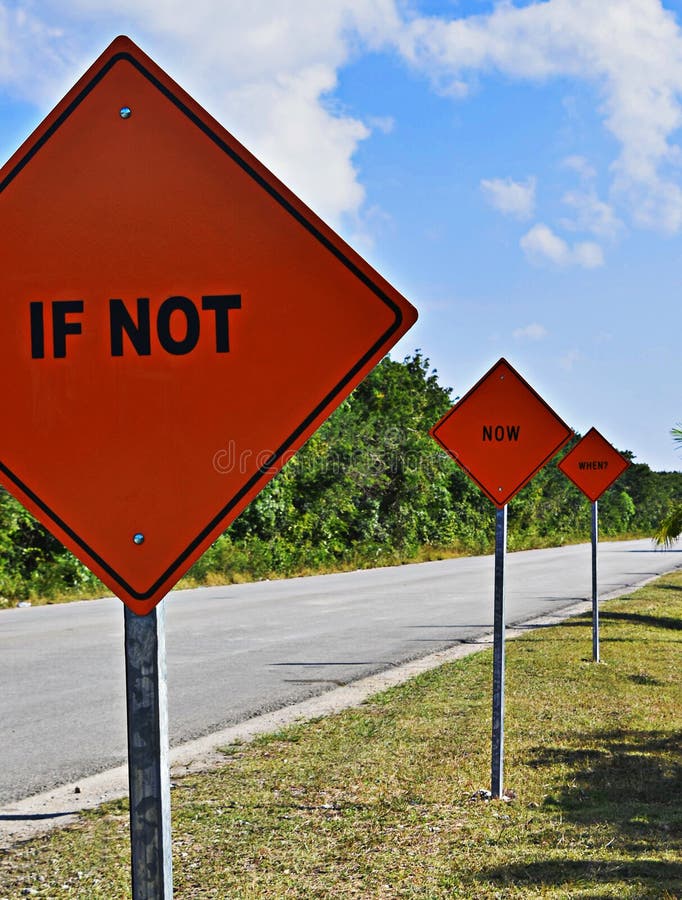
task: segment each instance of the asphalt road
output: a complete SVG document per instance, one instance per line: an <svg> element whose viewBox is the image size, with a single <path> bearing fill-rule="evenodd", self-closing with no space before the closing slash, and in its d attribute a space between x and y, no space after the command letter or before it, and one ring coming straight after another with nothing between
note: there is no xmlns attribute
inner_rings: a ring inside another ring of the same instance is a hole
<svg viewBox="0 0 682 900"><path fill-rule="evenodd" d="M486 633L492 628L493 558L475 557L325 576L173 592L166 602L168 682L171 744L176 745L269 710L280 708L350 681ZM2 728L1 805L121 764L126 758L123 607L118 599L106 599L55 606L0 611L0 721ZM506 572L507 624L514 625L547 612L555 612L591 596L591 546L581 546L508 554ZM682 566L682 549L657 550L649 540L599 546L599 597L627 591L657 575Z"/></svg>

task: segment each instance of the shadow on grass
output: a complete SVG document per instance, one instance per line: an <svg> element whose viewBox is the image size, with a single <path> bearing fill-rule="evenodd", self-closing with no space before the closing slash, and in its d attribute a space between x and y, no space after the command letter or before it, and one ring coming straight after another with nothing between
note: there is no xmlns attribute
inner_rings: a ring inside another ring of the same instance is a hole
<svg viewBox="0 0 682 900"><path fill-rule="evenodd" d="M611 612L607 611L599 614L602 621L626 622L644 625L650 627L656 627L673 630L682 630L682 620L678 618L665 617L661 616L652 616L626 612Z"/></svg>
<svg viewBox="0 0 682 900"><path fill-rule="evenodd" d="M678 895L671 893L682 887L682 863L646 859L623 862L616 860L577 860L554 859L534 863L513 865L487 870L481 877L499 885L526 885L569 888L584 887L588 883L604 886L625 881L638 883L638 900L658 900L667 895L662 892L667 889L669 899ZM580 893L581 897L595 899L615 896L612 892L600 893Z"/></svg>
<svg viewBox="0 0 682 900"><path fill-rule="evenodd" d="M656 627L671 630L682 630L682 619L670 617L647 615L631 612L617 612L600 610L599 616L601 621L608 621L640 624L650 627ZM588 611L562 623L560 627L583 625L591 621L592 612Z"/></svg>
<svg viewBox="0 0 682 900"><path fill-rule="evenodd" d="M636 624L668 630L682 630L682 619L672 617L647 615L631 612L617 612L600 610L599 617L601 622L619 622ZM562 622L557 626L553 623L537 625L509 625L519 630L526 629L530 631L545 627L551 628L556 627L563 629L569 628L584 627L591 624L592 612L587 611Z"/></svg>
<svg viewBox="0 0 682 900"><path fill-rule="evenodd" d="M616 858L575 860L560 858L485 870L479 877L495 882L558 886L586 882L599 885L636 881L644 886L641 898L676 896L682 887L682 816L682 757L679 732L671 731L606 730L570 736L570 746L532 747L528 764L535 767L561 767L563 782L545 801L545 810L560 812L562 821L582 827L605 824L619 833ZM677 852L679 862L652 858L662 851ZM613 894L580 894L597 898ZM617 859L621 853L631 858Z"/></svg>
<svg viewBox="0 0 682 900"><path fill-rule="evenodd" d="M546 798L545 805L561 811L564 818L582 824L607 823L618 828L625 842L641 851L642 841L657 844L673 843L682 844L682 809L679 804L682 793L682 757L679 734L675 732L653 732L629 730L612 730L574 736L575 746L533 748L530 765L538 767L560 765L569 770L559 792Z"/></svg>

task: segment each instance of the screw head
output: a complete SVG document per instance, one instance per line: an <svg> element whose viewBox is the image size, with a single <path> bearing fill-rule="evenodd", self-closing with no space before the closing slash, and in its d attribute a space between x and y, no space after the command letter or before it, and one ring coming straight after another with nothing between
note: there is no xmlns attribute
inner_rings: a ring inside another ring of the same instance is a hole
<svg viewBox="0 0 682 900"><path fill-rule="evenodd" d="M144 543L145 539L145 538L144 534L140 533L135 533L133 536L133 541L136 545L140 545Z"/></svg>
<svg viewBox="0 0 682 900"><path fill-rule="evenodd" d="M122 119L127 119L131 117L132 113L131 107L124 106L119 110L119 114Z"/></svg>

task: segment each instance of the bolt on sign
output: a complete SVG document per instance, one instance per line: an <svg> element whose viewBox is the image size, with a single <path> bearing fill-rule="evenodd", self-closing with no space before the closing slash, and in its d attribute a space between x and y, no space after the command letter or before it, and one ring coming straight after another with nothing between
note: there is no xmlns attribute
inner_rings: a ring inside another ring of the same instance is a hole
<svg viewBox="0 0 682 900"><path fill-rule="evenodd" d="M0 171L0 214L5 252L0 282L0 376L7 387L0 444L0 481L137 614L147 614L415 321L416 310L130 40L120 36L108 48Z"/></svg>
<svg viewBox="0 0 682 900"><path fill-rule="evenodd" d="M430 434L455 460L495 505L500 509L518 493L570 438L573 432L503 357L430 430Z"/></svg>
<svg viewBox="0 0 682 900"><path fill-rule="evenodd" d="M558 464L558 468L593 502L597 501L602 495L630 465L629 461L610 444L595 428L591 428L566 455Z"/></svg>

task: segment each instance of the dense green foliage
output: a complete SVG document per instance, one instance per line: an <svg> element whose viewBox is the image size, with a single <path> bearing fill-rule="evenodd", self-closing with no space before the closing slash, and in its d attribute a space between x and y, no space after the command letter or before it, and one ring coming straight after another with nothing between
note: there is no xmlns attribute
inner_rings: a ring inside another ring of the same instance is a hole
<svg viewBox="0 0 682 900"><path fill-rule="evenodd" d="M105 591L93 574L31 516L16 500L0 486L0 606L13 605L12 601L34 598L61 598L68 594L75 597L96 595Z"/></svg>
<svg viewBox="0 0 682 900"><path fill-rule="evenodd" d="M386 357L193 568L189 576L198 582L256 578L389 563L455 553L486 553L493 548L495 511L493 505L428 435L428 430L453 404L451 390L443 387L420 351L398 363ZM31 597L87 596L104 590L85 568L0 488L0 595L8 602ZM511 550L586 540L590 534L590 503L557 468L554 460L509 505L509 546ZM682 502L682 473L653 473L646 464L633 464L600 501L600 535L611 538L630 534L651 535L673 501Z"/></svg>

